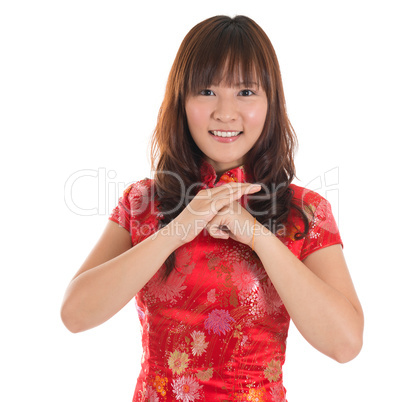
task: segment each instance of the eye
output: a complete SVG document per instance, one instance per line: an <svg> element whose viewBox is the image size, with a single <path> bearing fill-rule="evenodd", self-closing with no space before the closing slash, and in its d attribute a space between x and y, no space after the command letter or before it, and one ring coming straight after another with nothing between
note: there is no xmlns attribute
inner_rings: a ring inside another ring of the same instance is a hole
<svg viewBox="0 0 402 402"><path fill-rule="evenodd" d="M246 89L239 92L240 97L241 96L247 96L245 97L251 96L255 94L252 90Z"/></svg>
<svg viewBox="0 0 402 402"><path fill-rule="evenodd" d="M200 95L206 96L210 96L214 95L213 91L209 89L206 89L202 90L198 93L200 93Z"/></svg>

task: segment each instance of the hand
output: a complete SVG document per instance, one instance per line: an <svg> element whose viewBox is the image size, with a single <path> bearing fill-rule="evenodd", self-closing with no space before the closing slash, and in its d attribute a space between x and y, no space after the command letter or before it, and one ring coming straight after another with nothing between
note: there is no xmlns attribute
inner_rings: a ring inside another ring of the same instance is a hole
<svg viewBox="0 0 402 402"><path fill-rule="evenodd" d="M190 203L186 207L171 223L174 228L175 232L180 237L182 244L190 242L206 227L212 237L226 238L230 237L246 244L251 243L253 216L236 201L246 194L254 193L260 191L261 186L249 183L236 183L232 182L215 188L200 190ZM225 226L230 233L216 230L219 225ZM251 219L251 223L249 229L245 226Z"/></svg>
<svg viewBox="0 0 402 402"><path fill-rule="evenodd" d="M254 218L238 201L233 201L221 209L217 215L207 224L206 228L212 237L226 239L231 238L234 240L252 247Z"/></svg>

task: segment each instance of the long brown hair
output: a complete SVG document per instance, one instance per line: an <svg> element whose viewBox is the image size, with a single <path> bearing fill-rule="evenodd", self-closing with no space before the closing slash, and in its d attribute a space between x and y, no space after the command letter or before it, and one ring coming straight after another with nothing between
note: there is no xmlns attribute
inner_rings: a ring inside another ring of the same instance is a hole
<svg viewBox="0 0 402 402"><path fill-rule="evenodd" d="M272 189L262 198L260 192L258 199L251 199L248 203L247 209L264 213L255 214L258 221L275 233L279 224L285 222L291 207L298 209L305 222L304 232L299 234L299 238L304 236L308 229L307 217L300 208L292 203L293 193L289 185L295 176L294 153L297 142L294 130L288 118L279 64L273 47L266 33L251 19L245 16L215 16L201 22L192 28L184 39L178 51L168 78L165 95L159 112L157 124L151 140L151 156L152 170L156 171L154 179L154 193L157 197L159 205L159 228L163 227L173 220L186 206L189 202L183 202L183 192L192 186L191 197L197 194L199 188L193 183L201 183L200 166L203 155L190 134L185 113L185 102L188 95L220 82L231 85L243 81L246 87L257 77L258 83L265 91L268 101L268 107L266 119L262 132L256 143L245 156L244 164L248 174L266 189ZM166 279L175 266L175 251L165 261L164 279Z"/></svg>

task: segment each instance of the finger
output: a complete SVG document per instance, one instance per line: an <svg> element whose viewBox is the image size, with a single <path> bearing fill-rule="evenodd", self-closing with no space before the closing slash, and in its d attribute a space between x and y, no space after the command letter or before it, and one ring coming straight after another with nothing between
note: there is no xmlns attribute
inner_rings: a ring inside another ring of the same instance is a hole
<svg viewBox="0 0 402 402"><path fill-rule="evenodd" d="M248 183L243 183L245 184L236 189L232 189L232 191L230 191L230 195L232 198L232 200L238 199L242 197L243 195L255 193L261 190L261 185L259 185Z"/></svg>
<svg viewBox="0 0 402 402"><path fill-rule="evenodd" d="M255 193L261 189L261 185L257 185L248 183L228 183L219 187L224 187L221 191L213 193L212 207L215 212L221 210L225 206L240 198L245 194Z"/></svg>
<svg viewBox="0 0 402 402"><path fill-rule="evenodd" d="M245 194L247 194L251 192L257 192L261 190L262 186L260 184L254 183L250 183L248 187L245 190Z"/></svg>
<svg viewBox="0 0 402 402"><path fill-rule="evenodd" d="M217 234L217 237L224 239L228 239L229 237L229 233L224 231L218 230L216 236Z"/></svg>
<svg viewBox="0 0 402 402"><path fill-rule="evenodd" d="M261 185L254 183L245 183L231 182L223 185L217 186L219 187L208 188L201 190L198 194L203 192L207 193L202 196L202 198L207 198L214 197L218 195L223 195L232 194L236 196L258 191L261 189Z"/></svg>
<svg viewBox="0 0 402 402"><path fill-rule="evenodd" d="M213 237L216 238L228 238L230 230L225 226L220 226L216 224L206 225L207 232Z"/></svg>

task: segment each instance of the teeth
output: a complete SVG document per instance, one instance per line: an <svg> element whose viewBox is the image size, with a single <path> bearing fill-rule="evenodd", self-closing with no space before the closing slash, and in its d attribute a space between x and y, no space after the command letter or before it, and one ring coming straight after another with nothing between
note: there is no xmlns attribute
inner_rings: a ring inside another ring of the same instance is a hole
<svg viewBox="0 0 402 402"><path fill-rule="evenodd" d="M212 131L212 132L215 136L226 137L231 137L239 135L242 132L240 131L226 132L216 131Z"/></svg>

